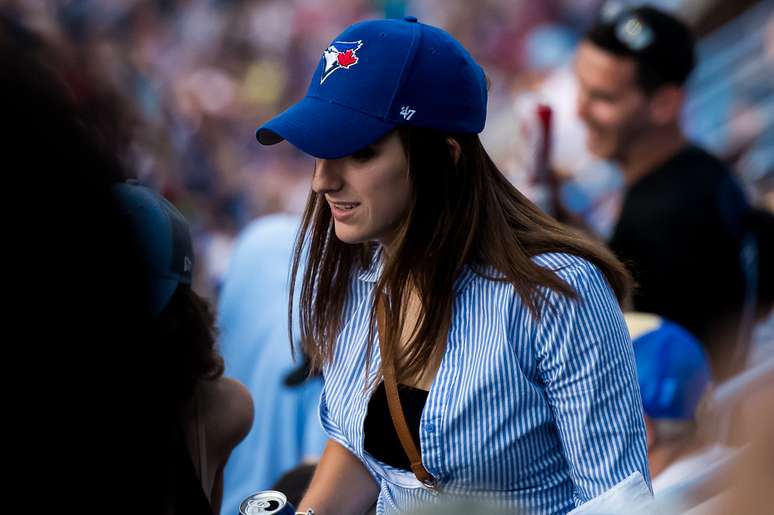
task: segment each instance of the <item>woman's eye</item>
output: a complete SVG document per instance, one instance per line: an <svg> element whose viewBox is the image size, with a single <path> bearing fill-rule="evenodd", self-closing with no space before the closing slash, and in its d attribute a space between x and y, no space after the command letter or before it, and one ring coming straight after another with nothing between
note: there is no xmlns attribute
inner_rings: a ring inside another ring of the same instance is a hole
<svg viewBox="0 0 774 515"><path fill-rule="evenodd" d="M358 161L367 161L373 158L377 153L375 149L371 146L370 146L356 152L352 154L352 158Z"/></svg>

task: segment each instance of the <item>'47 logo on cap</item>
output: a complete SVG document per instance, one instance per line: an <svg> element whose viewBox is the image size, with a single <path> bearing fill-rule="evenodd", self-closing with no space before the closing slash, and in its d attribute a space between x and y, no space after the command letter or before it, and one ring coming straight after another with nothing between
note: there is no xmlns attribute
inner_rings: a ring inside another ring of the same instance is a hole
<svg viewBox="0 0 774 515"><path fill-rule="evenodd" d="M334 41L323 53L323 57L325 64L320 81L321 84L335 71L339 69L348 69L358 63L359 59L356 53L362 46L362 41L349 42L341 41Z"/></svg>

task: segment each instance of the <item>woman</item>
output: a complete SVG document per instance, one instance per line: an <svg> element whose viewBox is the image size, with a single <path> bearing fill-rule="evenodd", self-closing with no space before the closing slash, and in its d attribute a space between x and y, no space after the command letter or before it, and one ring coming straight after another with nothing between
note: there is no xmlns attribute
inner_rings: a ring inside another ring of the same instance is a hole
<svg viewBox="0 0 774 515"><path fill-rule="evenodd" d="M619 306L627 291L628 277L611 253L575 234L542 213L508 183L484 150L477 135L484 127L487 94L484 73L463 47L444 31L407 19L368 21L349 26L324 52L305 99L257 130L258 141L268 145L285 139L316 158L312 189L297 242L292 274L297 275L302 254L308 256L301 281L301 339L313 365L324 371L321 419L331 439L299 509L313 509L316 514L361 514L376 502L376 513L400 513L435 498L436 493L480 497L504 507L546 513L565 513L635 474L647 493L647 465L645 437L632 350ZM393 370L400 387L399 399L411 437L421 453L421 465L409 460L392 421L382 374Z"/></svg>

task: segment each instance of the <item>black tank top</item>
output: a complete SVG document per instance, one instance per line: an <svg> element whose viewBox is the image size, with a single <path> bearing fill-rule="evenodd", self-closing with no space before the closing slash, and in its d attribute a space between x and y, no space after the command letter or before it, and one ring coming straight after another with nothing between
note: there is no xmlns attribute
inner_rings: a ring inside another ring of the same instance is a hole
<svg viewBox="0 0 774 515"><path fill-rule="evenodd" d="M410 471L410 462L401 444L390 415L389 411L384 383L382 381L378 386L369 401L367 413L364 423L364 449L376 459L391 466ZM419 431L422 412L430 392L405 385L398 385L399 397L406 421L415 443L419 448Z"/></svg>

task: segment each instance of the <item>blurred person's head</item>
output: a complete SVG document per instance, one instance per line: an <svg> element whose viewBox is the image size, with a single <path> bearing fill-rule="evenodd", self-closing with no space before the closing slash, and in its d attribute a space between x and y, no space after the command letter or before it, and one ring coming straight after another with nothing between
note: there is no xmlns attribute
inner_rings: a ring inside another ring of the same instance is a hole
<svg viewBox="0 0 774 515"><path fill-rule="evenodd" d="M602 158L623 161L627 160L630 147L638 141L654 132L678 125L684 98L684 85L695 64L694 39L689 28L679 20L654 8L648 6L625 10L611 19L603 19L589 30L577 50L575 69L579 84L577 104L577 113L587 127L587 146L592 153Z"/></svg>
<svg viewBox="0 0 774 515"><path fill-rule="evenodd" d="M166 307L179 285L191 285L194 260L192 239L188 222L176 207L160 194L134 180L115 184L114 189L122 214L134 232L139 253L143 258L149 275L148 280L152 288L148 301L153 316L157 317Z"/></svg>
<svg viewBox="0 0 774 515"><path fill-rule="evenodd" d="M646 424L648 448L651 459L651 473L655 476L672 461L681 456L675 451L696 444L697 428L697 411L710 386L711 374L709 362L701 344L692 334L678 324L654 315L634 312L625 314L625 318L632 338L639 384ZM656 454L666 452L669 460L664 460Z"/></svg>
<svg viewBox="0 0 774 515"><path fill-rule="evenodd" d="M166 392L175 401L185 400L193 394L197 382L201 379L215 379L223 373L223 361L216 350L215 318L208 303L191 288L194 259L193 244L188 222L176 207L157 192L134 181L127 181L114 187L121 211L135 236L138 254L142 257L148 276L149 293L147 302L153 321L154 338L158 341L157 360L166 380Z"/></svg>

